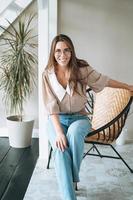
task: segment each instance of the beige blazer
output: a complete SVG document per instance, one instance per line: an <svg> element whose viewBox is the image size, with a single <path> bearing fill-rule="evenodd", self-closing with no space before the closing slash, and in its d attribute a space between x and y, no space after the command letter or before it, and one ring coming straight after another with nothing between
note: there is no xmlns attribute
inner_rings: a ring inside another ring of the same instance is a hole
<svg viewBox="0 0 133 200"><path fill-rule="evenodd" d="M43 94L43 99L46 110L48 115L54 114L67 113L74 113L78 112L80 113L87 114L85 111L85 105L87 101L86 92L87 87L90 87L94 92L98 92L102 90L107 84L109 79L108 77L99 73L90 66L86 66L88 67L84 67L80 68L80 70L79 79L84 82L83 92L82 89L81 85L78 81L77 88L78 93L73 90L73 84L67 84L67 86L65 90L62 85L58 82L54 69L54 66L53 68L49 70L45 70L42 75L43 86L42 90Z"/></svg>

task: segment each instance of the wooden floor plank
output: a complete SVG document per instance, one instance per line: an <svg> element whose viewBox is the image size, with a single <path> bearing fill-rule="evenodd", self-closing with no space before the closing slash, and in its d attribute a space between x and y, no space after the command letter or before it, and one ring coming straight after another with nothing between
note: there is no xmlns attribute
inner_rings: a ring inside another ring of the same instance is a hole
<svg viewBox="0 0 133 200"><path fill-rule="evenodd" d="M6 155L0 165L0 199L1 199L7 187L14 172L14 171L16 168L18 164L20 159L24 152L24 149L20 149L10 148L9 152Z"/></svg>
<svg viewBox="0 0 133 200"><path fill-rule="evenodd" d="M2 137L0 137L0 164L8 152L10 148L9 143L9 142L8 138Z"/></svg>
<svg viewBox="0 0 133 200"><path fill-rule="evenodd" d="M26 148L21 159L18 164L11 179L9 184L2 197L1 200L12 200L10 199L17 200L23 200L24 196L25 193L31 177L37 160L39 154L39 150L38 139L32 139L32 145L30 148Z"/></svg>

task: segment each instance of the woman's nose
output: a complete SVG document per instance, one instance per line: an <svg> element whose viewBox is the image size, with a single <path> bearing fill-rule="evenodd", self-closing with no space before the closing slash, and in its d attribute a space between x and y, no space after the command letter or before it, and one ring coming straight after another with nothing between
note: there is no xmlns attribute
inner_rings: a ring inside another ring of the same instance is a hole
<svg viewBox="0 0 133 200"><path fill-rule="evenodd" d="M61 51L60 54L61 57L65 57L66 55L65 51Z"/></svg>

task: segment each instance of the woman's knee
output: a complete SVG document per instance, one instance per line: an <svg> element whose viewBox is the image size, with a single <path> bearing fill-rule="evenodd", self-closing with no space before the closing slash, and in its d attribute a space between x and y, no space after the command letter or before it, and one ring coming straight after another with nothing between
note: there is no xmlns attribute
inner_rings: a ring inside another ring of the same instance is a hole
<svg viewBox="0 0 133 200"><path fill-rule="evenodd" d="M79 136L84 137L86 136L84 135L87 135L90 130L91 126L88 120L79 120L74 122L73 122L68 129L67 136L69 136L74 138L81 137Z"/></svg>
<svg viewBox="0 0 133 200"><path fill-rule="evenodd" d="M69 153L70 155L69 148L67 148L63 151L62 152L59 148L55 148L54 150L54 154L55 158L64 159L68 158L70 157Z"/></svg>

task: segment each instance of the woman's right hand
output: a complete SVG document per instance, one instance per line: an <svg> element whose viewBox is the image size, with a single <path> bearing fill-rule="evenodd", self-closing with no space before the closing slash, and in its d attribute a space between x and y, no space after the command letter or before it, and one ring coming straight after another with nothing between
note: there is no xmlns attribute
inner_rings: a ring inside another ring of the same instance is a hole
<svg viewBox="0 0 133 200"><path fill-rule="evenodd" d="M59 115L55 114L50 115L51 118L54 126L55 127L56 135L56 143L55 143L57 148L58 148L62 151L64 151L68 146L67 138L66 137L63 131L63 129L59 119Z"/></svg>
<svg viewBox="0 0 133 200"><path fill-rule="evenodd" d="M65 137L64 133L61 133L57 135L56 138L56 147L60 149L62 152L68 147L66 135Z"/></svg>

